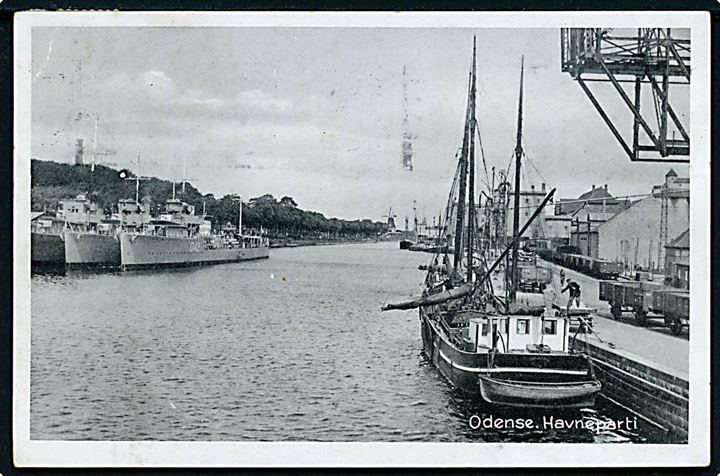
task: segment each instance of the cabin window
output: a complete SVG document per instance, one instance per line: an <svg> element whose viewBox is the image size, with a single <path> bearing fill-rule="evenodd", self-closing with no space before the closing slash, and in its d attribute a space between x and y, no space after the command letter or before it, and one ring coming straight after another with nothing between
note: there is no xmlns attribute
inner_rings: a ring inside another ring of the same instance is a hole
<svg viewBox="0 0 720 476"><path fill-rule="evenodd" d="M493 327L495 331L500 333L503 334L507 334L508 332L508 320L506 319L501 319L493 322Z"/></svg>
<svg viewBox="0 0 720 476"><path fill-rule="evenodd" d="M487 336L488 334L488 324L485 322L483 322L482 325L482 334L483 336Z"/></svg>
<svg viewBox="0 0 720 476"><path fill-rule="evenodd" d="M543 334L548 335L553 335L557 334L557 321L555 320L545 320L543 323Z"/></svg>
<svg viewBox="0 0 720 476"><path fill-rule="evenodd" d="M517 326L516 333L519 335L526 335L530 333L530 321L527 319L518 319L517 322Z"/></svg>

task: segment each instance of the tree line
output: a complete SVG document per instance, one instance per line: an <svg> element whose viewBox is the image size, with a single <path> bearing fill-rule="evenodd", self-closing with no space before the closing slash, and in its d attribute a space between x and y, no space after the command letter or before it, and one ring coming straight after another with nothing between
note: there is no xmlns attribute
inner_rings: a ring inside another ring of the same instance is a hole
<svg viewBox="0 0 720 476"><path fill-rule="evenodd" d="M120 170L97 164L93 174L88 165L74 165L33 159L31 165L31 205L33 210L55 210L59 200L74 197L81 194L89 197L108 214L117 211L117 204L120 199L135 199L136 177L129 171L123 171L128 178L121 178ZM387 224L368 220L346 220L335 218L327 218L321 213L301 209L291 197L287 196L277 199L269 193L246 201L243 207L243 228L258 232L262 229L264 233L273 238L308 239L366 238L374 237L387 231ZM186 184L184 194L180 195L181 185L176 182L176 196L194 207L198 215L205 212L216 230L229 223L237 226L239 208L237 195L231 194L218 198L211 194L203 194L190 184ZM148 204L154 217L163 212L165 202L173 196L173 182L152 177L141 181L139 198L141 202Z"/></svg>

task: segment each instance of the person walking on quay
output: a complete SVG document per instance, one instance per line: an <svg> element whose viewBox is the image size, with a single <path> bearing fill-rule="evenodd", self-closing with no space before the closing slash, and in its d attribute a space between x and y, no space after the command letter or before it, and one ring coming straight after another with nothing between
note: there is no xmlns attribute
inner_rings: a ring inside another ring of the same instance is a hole
<svg viewBox="0 0 720 476"><path fill-rule="evenodd" d="M563 286L565 281L565 273L564 269L561 269L559 273L561 284L561 286Z"/></svg>
<svg viewBox="0 0 720 476"><path fill-rule="evenodd" d="M561 293L564 293L566 290L569 291L569 297L567 305L567 315L569 315L570 308L574 300L578 308L580 305L580 301L581 289L579 284L571 279L568 279L567 285L562 289Z"/></svg>

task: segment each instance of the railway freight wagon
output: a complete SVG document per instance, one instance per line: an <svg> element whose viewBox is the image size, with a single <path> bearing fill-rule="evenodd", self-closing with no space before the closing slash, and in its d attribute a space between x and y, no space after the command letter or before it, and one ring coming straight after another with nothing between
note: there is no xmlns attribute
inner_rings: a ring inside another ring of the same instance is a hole
<svg viewBox="0 0 720 476"><path fill-rule="evenodd" d="M689 292L680 290L669 289L658 290L653 292L653 301L652 310L657 313L662 314L665 323L676 336L680 334L684 326L689 326Z"/></svg>
<svg viewBox="0 0 720 476"><path fill-rule="evenodd" d="M564 262L566 266L577 271L602 279L615 279L619 276L623 269L622 263L576 254L565 255Z"/></svg>
<svg viewBox="0 0 720 476"><path fill-rule="evenodd" d="M658 283L639 281L622 282L612 281L601 281L599 288L599 299L609 303L612 316L616 319L620 319L623 312L629 312L634 315L635 323L642 326L647 325L649 319L662 318L665 325L669 327L674 334L679 334L684 326L688 325L689 319L689 293L664 286Z"/></svg>
<svg viewBox="0 0 720 476"><path fill-rule="evenodd" d="M566 245L562 245L552 249L539 249L535 251L542 259L568 267L566 262L567 256L580 253L580 249L575 246Z"/></svg>
<svg viewBox="0 0 720 476"><path fill-rule="evenodd" d="M579 248L571 245L562 245L553 250L542 249L537 251L541 258L594 277L601 279L615 279L623 272L623 264L618 262L596 258L580 254Z"/></svg>
<svg viewBox="0 0 720 476"><path fill-rule="evenodd" d="M548 284L552 283L552 272L550 268L536 265L524 265L521 262L519 269L519 285L521 290L533 292L533 291L544 292Z"/></svg>

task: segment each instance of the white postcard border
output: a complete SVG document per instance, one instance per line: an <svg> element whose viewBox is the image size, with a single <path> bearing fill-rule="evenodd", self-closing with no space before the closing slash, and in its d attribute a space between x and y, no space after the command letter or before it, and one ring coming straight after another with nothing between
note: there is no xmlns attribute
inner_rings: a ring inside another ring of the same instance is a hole
<svg viewBox="0 0 720 476"><path fill-rule="evenodd" d="M13 414L13 448L15 464L20 467L293 467L297 466L314 467L447 467L656 466L701 466L709 463L710 391L710 268L710 75L709 13L703 12L456 12L431 13L417 12L109 12L20 12L15 17L14 219ZM28 222L30 215L31 59L31 31L33 27L112 26L262 27L467 28L555 28L570 26L597 27L610 25L617 28L659 26L691 28L693 79L691 87L691 136L693 151L690 167L691 191L691 316L706 316L690 326L690 377L689 440L685 445L647 444L474 443L159 442L38 441L30 439L30 243Z"/></svg>

